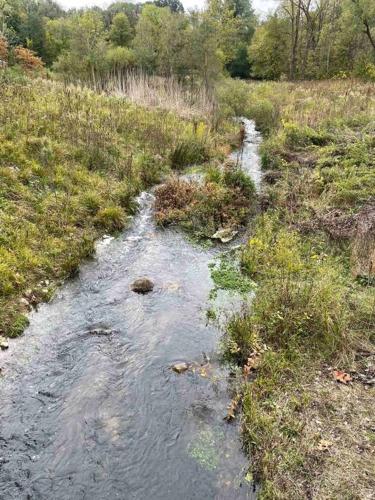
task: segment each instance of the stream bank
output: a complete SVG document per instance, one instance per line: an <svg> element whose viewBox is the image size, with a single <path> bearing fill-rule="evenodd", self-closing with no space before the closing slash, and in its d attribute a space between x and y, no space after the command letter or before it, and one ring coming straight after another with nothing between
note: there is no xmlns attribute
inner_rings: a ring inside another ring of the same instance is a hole
<svg viewBox="0 0 375 500"><path fill-rule="evenodd" d="M210 498L215 499L254 498L252 485L246 483L247 460L242 452L238 428L223 421L230 398L227 371L219 366L217 348L221 333L214 325L207 325L205 317L209 293L213 285L208 264L220 252L220 248L206 249L191 245L184 236L174 229L158 229L152 215L153 195L144 192L139 199L139 210L130 228L117 238L106 238L98 243L95 258L81 266L79 276L65 284L52 301L31 314L29 327L25 335L15 340L1 358L4 375L1 380L0 498L61 499L111 499L115 498L142 499ZM130 290L131 283L139 276L149 276L156 285L149 295L138 295ZM257 135L252 124L247 122L248 138L240 160L246 171L245 158L253 158ZM198 367L182 375L175 374L170 368L174 363L187 360ZM207 365L207 355L212 361Z"/></svg>

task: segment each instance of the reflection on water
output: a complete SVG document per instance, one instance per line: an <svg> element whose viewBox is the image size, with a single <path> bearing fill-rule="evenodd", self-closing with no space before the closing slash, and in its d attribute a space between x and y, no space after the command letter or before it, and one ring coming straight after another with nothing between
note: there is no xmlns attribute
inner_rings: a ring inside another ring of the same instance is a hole
<svg viewBox="0 0 375 500"><path fill-rule="evenodd" d="M206 250L192 245L177 231L156 229L152 217L152 195L144 193L140 198L140 209L130 228L119 238L105 238L98 245L95 259L83 265L78 278L65 284L51 303L43 306L31 316L31 324L24 336L13 342L8 352L1 354L0 360L5 376L0 379L0 499L116 499L230 499L255 498L252 489L244 480L247 461L242 453L238 429L223 420L230 397L227 374L214 360L220 334L214 326L206 324L205 314L209 292L212 286L208 264L220 250ZM147 295L138 295L130 291L130 283L139 276L149 276L155 283L154 291ZM242 157L245 163L256 154L256 134L250 121L247 126L251 142L245 146ZM169 368L176 361L190 361L197 367L179 376ZM213 360L208 366L201 352L208 353Z"/></svg>

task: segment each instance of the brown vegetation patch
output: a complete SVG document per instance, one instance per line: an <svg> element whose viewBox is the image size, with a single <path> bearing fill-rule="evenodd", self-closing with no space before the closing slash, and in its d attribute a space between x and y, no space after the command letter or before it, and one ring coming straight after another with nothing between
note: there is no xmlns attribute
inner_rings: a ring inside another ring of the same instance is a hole
<svg viewBox="0 0 375 500"><path fill-rule="evenodd" d="M220 229L236 229L245 222L255 204L254 188L252 182L239 170L228 165L223 171L219 169L212 169L210 173L213 180L208 179L202 182L195 180L188 180L172 177L164 184L155 190L155 217L158 224L164 226L172 224L176 224L200 237L210 237Z"/></svg>
<svg viewBox="0 0 375 500"><path fill-rule="evenodd" d="M375 276L375 203L368 203L356 216L356 226L353 243L352 244L352 268L354 276Z"/></svg>

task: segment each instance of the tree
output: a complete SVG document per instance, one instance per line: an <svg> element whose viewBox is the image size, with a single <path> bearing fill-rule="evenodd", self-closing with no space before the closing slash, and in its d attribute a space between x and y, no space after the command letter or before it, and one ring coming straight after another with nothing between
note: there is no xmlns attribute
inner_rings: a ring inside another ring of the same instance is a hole
<svg viewBox="0 0 375 500"><path fill-rule="evenodd" d="M68 50L73 30L74 30L72 23L74 18L66 17L49 20L45 23L45 60L48 65L56 61L62 52Z"/></svg>
<svg viewBox="0 0 375 500"><path fill-rule="evenodd" d="M278 79L284 74L288 73L288 55L289 49L288 42L289 40L287 28L287 24L284 19L280 18L276 15L272 15L266 22L259 26L256 30L249 49L249 57L252 70L252 76L257 78L274 79Z"/></svg>
<svg viewBox="0 0 375 500"><path fill-rule="evenodd" d="M189 65L188 57L185 55L189 28L189 21L187 17L179 13L173 13L170 9L165 7L161 8L153 4L146 4L142 11L139 21L136 27L136 35L133 44L137 60L140 66L148 72L155 72L166 76L174 74L178 76L182 76L186 74L186 63Z"/></svg>
<svg viewBox="0 0 375 500"><path fill-rule="evenodd" d="M153 4L146 4L143 9L136 27L136 35L133 42L133 45L138 63L140 67L149 72L156 71L158 66L158 58L160 51L160 35L162 27L165 22L165 18L171 15L170 11L167 9L158 7Z"/></svg>
<svg viewBox="0 0 375 500"><path fill-rule="evenodd" d="M120 1L113 3L104 11L104 16L105 24L107 29L109 28L112 22L115 15L119 13L124 13L127 17L130 23L131 28L134 31L140 15L143 5L138 3L131 3Z"/></svg>
<svg viewBox="0 0 375 500"><path fill-rule="evenodd" d="M69 46L60 55L57 61L54 65L55 70L71 77L81 79L96 84L97 79L105 72L106 66L106 61L105 57L107 50L107 45L105 41L105 34L103 21L101 16L98 12L92 11L87 11L82 14L74 16L69 24L70 28Z"/></svg>
<svg viewBox="0 0 375 500"><path fill-rule="evenodd" d="M359 19L363 26L364 32L373 50L375 56L375 4L373 0L352 0L352 4L354 8L354 15Z"/></svg>
<svg viewBox="0 0 375 500"><path fill-rule="evenodd" d="M202 13L195 13L191 18L191 22L192 28L190 32L186 50L186 58L189 62L189 72L191 76L197 78L204 83L207 90L212 91L215 82L222 74L225 61L225 56L220 47L219 42L219 32L217 28L217 23L207 11Z"/></svg>
<svg viewBox="0 0 375 500"><path fill-rule="evenodd" d="M132 29L128 18L125 13L120 12L114 16L109 33L109 39L115 46L119 46L123 47L127 46L131 40L133 36Z"/></svg>
<svg viewBox="0 0 375 500"><path fill-rule="evenodd" d="M247 48L255 29L256 19L251 4L250 0L209 0L207 13L216 24L216 29L218 33L219 46L225 58L225 65L231 76L249 77L250 72L250 67L247 55Z"/></svg>
<svg viewBox="0 0 375 500"><path fill-rule="evenodd" d="M157 0L154 2L157 7L167 7L172 11L170 12L179 13L183 13L184 9L182 3L178 0Z"/></svg>

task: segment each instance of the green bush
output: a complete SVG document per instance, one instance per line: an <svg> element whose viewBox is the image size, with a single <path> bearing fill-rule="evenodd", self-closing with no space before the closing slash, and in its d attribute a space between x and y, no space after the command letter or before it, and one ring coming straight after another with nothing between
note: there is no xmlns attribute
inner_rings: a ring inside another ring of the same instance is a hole
<svg viewBox="0 0 375 500"><path fill-rule="evenodd" d="M249 103L250 90L248 84L240 80L228 79L223 80L218 86L217 91L217 95L220 113L225 117L235 117L248 116L247 110Z"/></svg>
<svg viewBox="0 0 375 500"><path fill-rule="evenodd" d="M315 130L306 126L302 126L289 122L284 123L285 144L290 147L297 146L301 147L310 145L323 146L329 143L332 139L331 135L325 130Z"/></svg>

